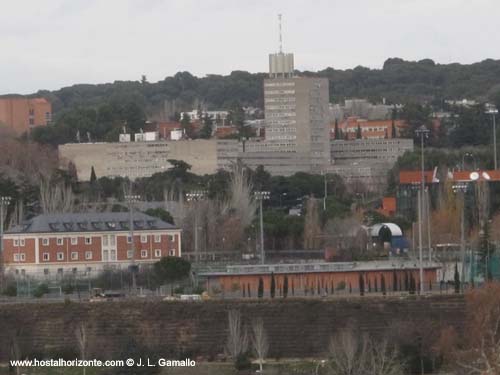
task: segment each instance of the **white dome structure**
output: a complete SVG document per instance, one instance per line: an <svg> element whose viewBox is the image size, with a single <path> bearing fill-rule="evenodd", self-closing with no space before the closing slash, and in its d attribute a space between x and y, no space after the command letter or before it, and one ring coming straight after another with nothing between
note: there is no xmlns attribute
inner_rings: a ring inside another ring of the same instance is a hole
<svg viewBox="0 0 500 375"><path fill-rule="evenodd" d="M370 227L370 236L373 237L379 237L380 230L385 227L389 229L391 233L392 237L396 237L404 235L401 229L397 224L391 223L380 223L374 225Z"/></svg>

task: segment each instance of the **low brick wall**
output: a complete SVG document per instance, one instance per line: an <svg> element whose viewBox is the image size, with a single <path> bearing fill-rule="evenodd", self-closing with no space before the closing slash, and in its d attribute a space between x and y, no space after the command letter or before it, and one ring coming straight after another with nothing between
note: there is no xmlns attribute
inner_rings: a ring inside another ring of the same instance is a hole
<svg viewBox="0 0 500 375"><path fill-rule="evenodd" d="M119 358L129 352L152 354L171 357L202 357L208 360L217 359L224 351L228 321L227 312L232 309L241 311L245 323L249 328L251 318L262 318L270 339L270 357L312 357L322 355L327 349L330 338L337 331L351 326L375 336L385 336L394 325L425 326L437 330L450 324L460 330L463 326L465 315L465 302L462 296L435 296L421 299L407 299L372 297L341 299L312 299L217 301L183 303L179 302L156 302L140 301L85 303L45 303L0 305L0 361L7 361L12 343L16 341L24 354L56 358L63 355L71 357L78 353L75 331L80 322L85 325L88 337L91 358Z"/></svg>

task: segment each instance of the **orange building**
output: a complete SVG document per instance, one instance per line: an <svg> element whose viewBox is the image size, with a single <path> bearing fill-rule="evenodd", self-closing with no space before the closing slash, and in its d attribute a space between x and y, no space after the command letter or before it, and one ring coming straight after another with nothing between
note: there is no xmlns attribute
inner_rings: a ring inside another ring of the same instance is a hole
<svg viewBox="0 0 500 375"><path fill-rule="evenodd" d="M342 135L343 139L353 140L357 138L358 127L361 131L361 139L377 139L392 138L393 133L392 128L394 124L396 137L400 137L403 129L407 126L403 120L368 120L353 116L337 124L338 128ZM331 138L335 139L335 123L331 123Z"/></svg>
<svg viewBox="0 0 500 375"><path fill-rule="evenodd" d="M31 99L23 97L4 97L0 99L0 124L4 124L13 130L16 134L21 134L30 130L38 126L45 126L51 122L52 118L52 110L51 103L44 98L35 98Z"/></svg>
<svg viewBox="0 0 500 375"><path fill-rule="evenodd" d="M251 295L256 296L259 280L263 279L264 294L268 296L271 286L271 279L274 274L276 290L282 289L286 275L288 281L289 295L293 287L295 296L307 295L306 290L322 294L328 288L357 291L360 287L361 278L367 291L369 284L374 290L376 284L380 290L383 278L385 283L387 291L394 290L394 282L397 282L396 289L401 290L406 278L413 276L417 286L419 283L419 271L418 262L409 261L391 260L391 261L311 263L228 266L226 272L203 273L199 276L206 278L206 286L208 291L220 290L226 293L237 293L245 288L251 291ZM437 283L437 271L441 266L431 262L424 262L424 289L429 291L429 284Z"/></svg>

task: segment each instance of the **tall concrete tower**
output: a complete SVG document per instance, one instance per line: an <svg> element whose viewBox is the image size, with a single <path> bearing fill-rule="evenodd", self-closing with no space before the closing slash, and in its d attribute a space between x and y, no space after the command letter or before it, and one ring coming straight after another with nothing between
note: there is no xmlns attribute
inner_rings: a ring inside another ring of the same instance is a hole
<svg viewBox="0 0 500 375"><path fill-rule="evenodd" d="M327 78L315 78L294 76L293 54L283 53L282 47L281 18L280 14L280 47L279 52L269 56L270 61L269 78L264 80L264 97L266 128L266 135L265 139L268 151L289 152L300 153L311 160L311 171L316 172L325 171L330 164L329 114L329 83Z"/></svg>

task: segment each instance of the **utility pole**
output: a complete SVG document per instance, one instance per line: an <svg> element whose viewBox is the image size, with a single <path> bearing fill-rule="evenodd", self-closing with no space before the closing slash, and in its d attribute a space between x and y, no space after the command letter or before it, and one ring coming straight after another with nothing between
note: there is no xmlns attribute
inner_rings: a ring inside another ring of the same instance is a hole
<svg viewBox="0 0 500 375"><path fill-rule="evenodd" d="M323 206L323 210L326 211L326 204L328 191L327 190L327 175L325 171L324 174L324 191Z"/></svg>
<svg viewBox="0 0 500 375"><path fill-rule="evenodd" d="M12 199L8 196L0 196L0 287L3 287L4 264L3 253L4 248L3 247L4 222L4 206L6 206L7 207L10 203Z"/></svg>
<svg viewBox="0 0 500 375"><path fill-rule="evenodd" d="M130 245L129 250L132 254L131 259L131 263L130 267L132 275L132 286L133 294L136 294L137 289L136 278L137 271L136 258L135 243L134 238L134 234L133 203L139 201L141 197L138 195L125 195L125 200L127 201L129 213L129 227Z"/></svg>
<svg viewBox="0 0 500 375"><path fill-rule="evenodd" d="M418 205L419 227L419 260L420 282L420 291L422 295L424 291L424 283L423 260L423 239L422 232L423 228L422 217L422 204L425 191L425 174L424 170L425 166L424 161L424 137L428 137L429 130L423 125L416 130L416 134L420 136L421 146L421 184L419 193L418 198Z"/></svg>
<svg viewBox="0 0 500 375"><path fill-rule="evenodd" d="M494 169L497 170L497 155L496 134L496 114L498 114L498 110L492 105L488 105L490 106L487 106L486 114L488 114L492 115L493 131L494 154Z"/></svg>
<svg viewBox="0 0 500 375"><path fill-rule="evenodd" d="M263 212L263 200L268 200L270 197L270 192L268 191L258 191L254 192L254 198L259 201L260 221L260 241L261 259L261 263L265 265L265 260L264 239L264 233Z"/></svg>
<svg viewBox="0 0 500 375"><path fill-rule="evenodd" d="M199 252L198 229L198 211L197 202L204 199L206 195L207 191L203 190L198 190L196 191L192 191L186 194L186 200L189 202L194 202L195 207L194 214L194 242L195 262L199 261Z"/></svg>

